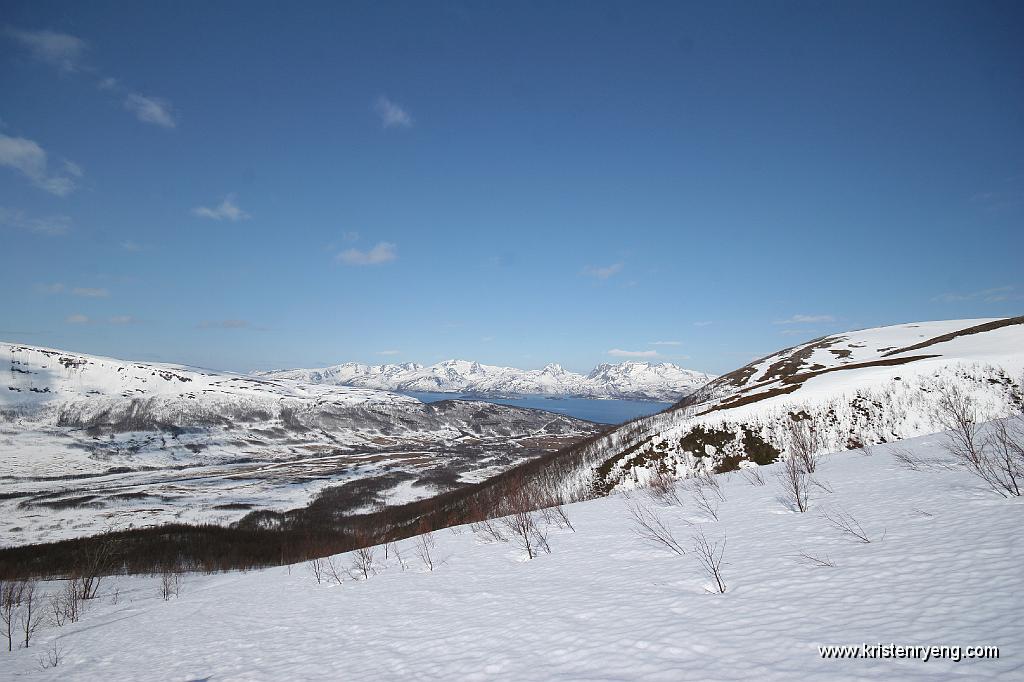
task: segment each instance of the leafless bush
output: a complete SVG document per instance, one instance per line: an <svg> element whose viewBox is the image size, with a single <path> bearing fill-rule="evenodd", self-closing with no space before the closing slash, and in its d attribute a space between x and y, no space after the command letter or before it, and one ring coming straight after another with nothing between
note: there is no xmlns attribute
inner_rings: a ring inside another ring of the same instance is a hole
<svg viewBox="0 0 1024 682"><path fill-rule="evenodd" d="M63 648L59 641L55 639L52 643L50 647L46 649L45 653L39 657L39 662L41 669L45 670L59 666L63 659Z"/></svg>
<svg viewBox="0 0 1024 682"><path fill-rule="evenodd" d="M324 560L320 558L314 558L307 562L307 568L316 580L317 584L322 584L324 577L324 568L325 570Z"/></svg>
<svg viewBox="0 0 1024 682"><path fill-rule="evenodd" d="M998 420L991 425L988 437L982 437L977 404L972 397L955 384L948 384L942 387L936 411L937 420L947 432L944 447L956 462L984 481L995 491L1003 496L1021 496L1021 483L1024 479L1024 437L1016 420Z"/></svg>
<svg viewBox="0 0 1024 682"><path fill-rule="evenodd" d="M869 444L865 443L859 449L862 455L869 457L873 456L875 451L873 446Z"/></svg>
<svg viewBox="0 0 1024 682"><path fill-rule="evenodd" d="M804 513L809 508L811 479L810 475L804 468L803 463L799 458L792 456L784 461L783 468L778 475L782 489L781 501L791 509Z"/></svg>
<svg viewBox="0 0 1024 682"><path fill-rule="evenodd" d="M542 509L541 512L545 522L556 525L562 528L568 528L575 533L575 529L564 506L560 504L556 504Z"/></svg>
<svg viewBox="0 0 1024 682"><path fill-rule="evenodd" d="M14 633L17 626L17 616L28 583L23 580L6 580L0 582L0 621L3 625L9 651L13 650Z"/></svg>
<svg viewBox="0 0 1024 682"><path fill-rule="evenodd" d="M396 543L391 543L392 547L391 551L394 555L399 564L401 570L404 572L408 567L401 553L400 546Z"/></svg>
<svg viewBox="0 0 1024 682"><path fill-rule="evenodd" d="M416 540L415 553L429 571L433 571L437 562L435 558L436 545L432 531L418 536Z"/></svg>
<svg viewBox="0 0 1024 682"><path fill-rule="evenodd" d="M697 535L693 536L694 544L694 554L707 575L713 579L718 593L726 593L726 586L722 573L722 567L727 538L724 534L721 541L712 541L708 539L702 530L698 530Z"/></svg>
<svg viewBox="0 0 1024 682"><path fill-rule="evenodd" d="M819 557L806 552L801 552L798 558L801 562L810 564L819 567L835 567L838 565L826 554Z"/></svg>
<svg viewBox="0 0 1024 682"><path fill-rule="evenodd" d="M350 573L357 579L361 575L363 580L369 579L370 575L375 572L374 565L374 547L370 546L366 546L355 550L352 554L352 561Z"/></svg>
<svg viewBox="0 0 1024 682"><path fill-rule="evenodd" d="M649 497L656 502L666 505L683 506L683 501L679 493L677 485L677 480L667 472L657 469L650 475L645 490Z"/></svg>
<svg viewBox="0 0 1024 682"><path fill-rule="evenodd" d="M180 574L172 568L165 568L160 575L160 595L164 601L168 601L173 597L179 596L180 592L180 585L181 581Z"/></svg>
<svg viewBox="0 0 1024 682"><path fill-rule="evenodd" d="M812 485L829 494L834 493L834 490L828 482L817 478L812 476L811 479L811 483Z"/></svg>
<svg viewBox="0 0 1024 682"><path fill-rule="evenodd" d="M766 485L766 482L760 467L753 467L743 470L743 476L752 486L762 486Z"/></svg>
<svg viewBox="0 0 1024 682"><path fill-rule="evenodd" d="M921 471L929 467L928 462L918 456L911 450L907 448L894 448L890 449L897 464L902 467L914 471Z"/></svg>
<svg viewBox="0 0 1024 682"><path fill-rule="evenodd" d="M719 476L707 471L703 471L696 474L691 480L691 485L695 491L709 490L722 501L725 501L724 493L721 488Z"/></svg>
<svg viewBox="0 0 1024 682"><path fill-rule="evenodd" d="M541 553L550 553L550 546L547 539L547 532L544 524L538 523L538 514L527 510L519 510L502 519L502 524L509 534L509 540L521 549L526 552L528 559L533 559Z"/></svg>
<svg viewBox="0 0 1024 682"><path fill-rule="evenodd" d="M790 437L790 457L799 460L804 470L810 474L815 472L819 459L818 451L822 445L818 432L811 419L808 417L800 419L788 421L788 429Z"/></svg>
<svg viewBox="0 0 1024 682"><path fill-rule="evenodd" d="M43 623L45 614L42 603L42 595L37 593L37 584L33 581L26 583L21 595L20 624L20 631L23 636L23 647L29 648L31 637Z"/></svg>
<svg viewBox="0 0 1024 682"><path fill-rule="evenodd" d="M636 535L646 541L657 546L662 547L680 556L684 555L685 551L681 544L677 541L670 527L653 509L640 504L628 504L627 509L633 521L633 530Z"/></svg>
<svg viewBox="0 0 1024 682"><path fill-rule="evenodd" d="M718 504L707 497L706 488L702 486L697 486L694 491L694 500L697 507L703 512L715 520L718 521Z"/></svg>
<svg viewBox="0 0 1024 682"><path fill-rule="evenodd" d="M116 545L111 539L107 541L88 545L83 549L80 561L74 572L72 584L77 593L77 598L81 600L90 600L95 598L98 594L102 578L110 569Z"/></svg>
<svg viewBox="0 0 1024 682"><path fill-rule="evenodd" d="M477 537L485 542L503 543L508 542L508 538L502 533L497 523L491 520L485 520L480 522L473 524L473 530Z"/></svg>
<svg viewBox="0 0 1024 682"><path fill-rule="evenodd" d="M831 525L845 535L861 543L868 544L872 542L868 534L854 517L849 513L837 508L832 509L826 509L821 512L821 517L825 519Z"/></svg>

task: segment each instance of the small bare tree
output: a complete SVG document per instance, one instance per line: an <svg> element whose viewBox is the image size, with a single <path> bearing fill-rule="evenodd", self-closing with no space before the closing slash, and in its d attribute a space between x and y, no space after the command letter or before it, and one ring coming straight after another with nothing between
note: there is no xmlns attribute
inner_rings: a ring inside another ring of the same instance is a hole
<svg viewBox="0 0 1024 682"><path fill-rule="evenodd" d="M717 521L718 519L718 504L707 497L705 486L697 486L694 491L694 500L697 507L706 514Z"/></svg>
<svg viewBox="0 0 1024 682"><path fill-rule="evenodd" d="M567 512L563 505L559 504L554 504L541 510L545 522L556 525L562 528L567 528L573 532L576 531Z"/></svg>
<svg viewBox="0 0 1024 682"><path fill-rule="evenodd" d="M660 504L672 506L683 506L683 500L679 493L676 478L667 472L660 469L655 469L650 475L647 481L646 492L651 499Z"/></svg>
<svg viewBox="0 0 1024 682"><path fill-rule="evenodd" d="M490 520L485 520L472 525L473 531L478 538L485 542L503 543L508 542L508 538L503 534L497 524Z"/></svg>
<svg viewBox="0 0 1024 682"><path fill-rule="evenodd" d="M358 549L353 552L352 557L351 573L356 580L361 575L363 580L368 580L371 574L375 572L374 565L374 547L370 546L366 546Z"/></svg>
<svg viewBox="0 0 1024 682"><path fill-rule="evenodd" d="M818 451L821 446L819 434L810 417L791 419L787 424L790 437L790 456L799 460L804 470L811 475L815 472L819 459Z"/></svg>
<svg viewBox="0 0 1024 682"><path fill-rule="evenodd" d="M17 614L21 606L27 583L22 580L2 580L0 584L0 622L2 622L9 652L13 650L14 633L17 626Z"/></svg>
<svg viewBox="0 0 1024 682"><path fill-rule="evenodd" d="M537 513L523 509L511 514L502 519L502 525L508 530L510 541L521 549L525 551L528 559L532 560L542 552L550 553L550 547L548 543L546 529L537 520Z"/></svg>
<svg viewBox="0 0 1024 682"><path fill-rule="evenodd" d="M826 554L819 556L813 555L807 552L801 552L798 557L799 561L818 567L835 567L838 565Z"/></svg>
<svg viewBox="0 0 1024 682"><path fill-rule="evenodd" d="M322 584L324 577L324 562L322 558L317 557L312 559L307 562L307 568L316 580L317 584Z"/></svg>
<svg viewBox="0 0 1024 682"><path fill-rule="evenodd" d="M29 648L32 635L43 624L45 613L42 602L41 595L37 593L37 584L32 581L26 582L22 591L21 600L22 606L20 612L20 630L23 637L23 644L25 648Z"/></svg>
<svg viewBox="0 0 1024 682"><path fill-rule="evenodd" d="M724 534L721 541L712 541L708 539L702 530L698 530L697 535L693 536L694 542L694 554L707 575L713 579L718 593L726 593L726 586L722 573L722 568L727 539Z"/></svg>
<svg viewBox="0 0 1024 682"><path fill-rule="evenodd" d="M677 541L669 525L652 509L640 504L627 504L627 510L633 520L633 532L642 539L652 544L666 549L680 556L684 555L685 551L681 544Z"/></svg>
<svg viewBox="0 0 1024 682"><path fill-rule="evenodd" d="M766 485L766 481L761 471L760 467L751 467L744 469L743 474L744 478L752 485L757 487Z"/></svg>
<svg viewBox="0 0 1024 682"><path fill-rule="evenodd" d="M799 458L792 456L784 461L782 470L778 475L782 489L781 501L787 506L795 511L803 513L809 508L811 480L810 474L804 469L803 464Z"/></svg>
<svg viewBox="0 0 1024 682"><path fill-rule="evenodd" d="M165 567L160 574L160 595L164 601L168 601L173 597L179 596L180 592L180 576L178 572L171 567Z"/></svg>
<svg viewBox="0 0 1024 682"><path fill-rule="evenodd" d="M974 399L956 384L948 383L942 387L936 411L937 420L947 432L944 446L955 462L986 482L993 490L1002 495L1012 497L1021 495L1021 484L1024 480L1024 434L1019 433L1016 420L999 420L991 425L989 437L983 437L979 417L979 409Z"/></svg>
<svg viewBox="0 0 1024 682"><path fill-rule="evenodd" d="M46 649L45 653L39 657L39 662L41 669L45 670L59 666L63 659L63 648L59 641L56 639L52 642L50 647Z"/></svg>
<svg viewBox="0 0 1024 682"><path fill-rule="evenodd" d="M328 556L323 561L323 574L325 580L329 579L340 585L344 583L344 572L341 566L334 556Z"/></svg>
<svg viewBox="0 0 1024 682"><path fill-rule="evenodd" d="M76 584L77 578L68 581L61 591L49 597L49 602L51 617L54 624L60 627L69 622L73 623L78 621L84 609L84 602L81 597L81 588Z"/></svg>
<svg viewBox="0 0 1024 682"><path fill-rule="evenodd" d="M436 546L433 532L428 532L417 536L415 548L415 554L429 571L433 571L436 564L435 554Z"/></svg>

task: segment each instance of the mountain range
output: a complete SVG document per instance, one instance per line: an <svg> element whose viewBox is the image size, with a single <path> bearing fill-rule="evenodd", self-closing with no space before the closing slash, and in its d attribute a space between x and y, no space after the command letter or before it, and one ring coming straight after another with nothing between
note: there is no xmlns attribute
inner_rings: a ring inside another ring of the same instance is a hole
<svg viewBox="0 0 1024 682"><path fill-rule="evenodd" d="M537 371L481 364L477 362L454 359L428 366L416 363L370 365L355 363L348 363L317 369L292 369L252 373L260 377L286 379L304 383L371 388L390 391L455 393L491 397L534 395L594 398L608 398L665 401L673 402L691 393L716 377L705 373L684 368L674 364L632 361L628 362L601 364L585 375L569 371L556 364L549 364Z"/></svg>

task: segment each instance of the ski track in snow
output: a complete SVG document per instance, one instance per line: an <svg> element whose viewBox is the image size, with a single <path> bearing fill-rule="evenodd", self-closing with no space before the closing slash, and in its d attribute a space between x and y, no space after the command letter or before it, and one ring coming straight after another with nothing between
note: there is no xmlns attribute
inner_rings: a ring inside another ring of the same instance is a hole
<svg viewBox="0 0 1024 682"><path fill-rule="evenodd" d="M942 458L941 434L875 447L873 457L850 451L825 457L815 477L834 488L834 494L817 489L808 514L790 512L779 500L778 464L761 469L768 484L755 488L738 473L721 476L723 495L716 522L699 513L687 492L683 508L654 506L641 492L631 496L656 508L688 548L698 527L712 540L727 536L724 595L706 592L709 583L691 552L681 558L646 543L633 534L623 494L568 506L576 532L552 529L552 553L527 562L512 545L483 543L466 527L434 534L444 564L428 573L413 555L414 539L398 543L410 569L402 571L393 556L385 566L378 547L378 572L368 580L317 585L304 564L243 573L185 576L180 596L164 603L158 595L158 577L117 577L104 582L102 594L79 623L42 631L30 649L0 656L11 679L112 680L450 679L471 680L618 680L965 679L1020 678L1024 669L1024 545L1020 541L1024 500L1001 498L963 470L910 471L895 464L893 449L910 447L925 458ZM858 645L863 642L926 645L999 645L999 660L822 660L817 645ZM822 509L841 509L852 514L875 540L868 545L849 541L818 515ZM40 670L37 658L57 638L66 658L57 669ZM800 552L831 557L837 567L813 567L796 560ZM120 589L119 604L110 603L113 589Z"/></svg>

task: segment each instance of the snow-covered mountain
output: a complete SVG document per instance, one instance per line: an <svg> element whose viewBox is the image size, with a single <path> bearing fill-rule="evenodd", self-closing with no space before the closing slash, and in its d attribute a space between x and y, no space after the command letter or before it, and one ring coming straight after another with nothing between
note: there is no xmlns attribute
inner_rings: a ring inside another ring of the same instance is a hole
<svg viewBox="0 0 1024 682"><path fill-rule="evenodd" d="M309 383L361 387L395 391L461 393L483 396L507 396L536 395L673 401L690 394L715 377L669 363L631 362L600 365L586 375L568 371L557 364L550 364L539 370L528 370L488 365L462 360L449 360L429 366L414 363L371 365L348 363L320 369L299 369L253 372L254 376L289 379Z"/></svg>
<svg viewBox="0 0 1024 682"><path fill-rule="evenodd" d="M0 500L0 544L47 540L97 532L109 524L121 527L179 520L229 522L254 509L285 509L304 505L326 486L360 481L363 504L420 498L498 473L521 461L553 450L599 430L597 425L553 413L471 401L449 401L427 404L410 397L369 388L304 383L279 377L257 377L158 363L131 362L46 348L0 343L0 478L5 488Z"/></svg>
<svg viewBox="0 0 1024 682"><path fill-rule="evenodd" d="M930 433L940 429L935 408L939 395L952 385L974 397L981 418L1001 418L1024 404L1024 317L1009 318L924 322L860 330L827 336L775 353L715 379L665 412L633 421L582 448L572 456L574 471L564 482L566 493L581 498L639 484L656 468L682 477L701 470L727 471L748 462L766 464L785 454L791 445L793 423L809 419L820 450L852 449Z"/></svg>

